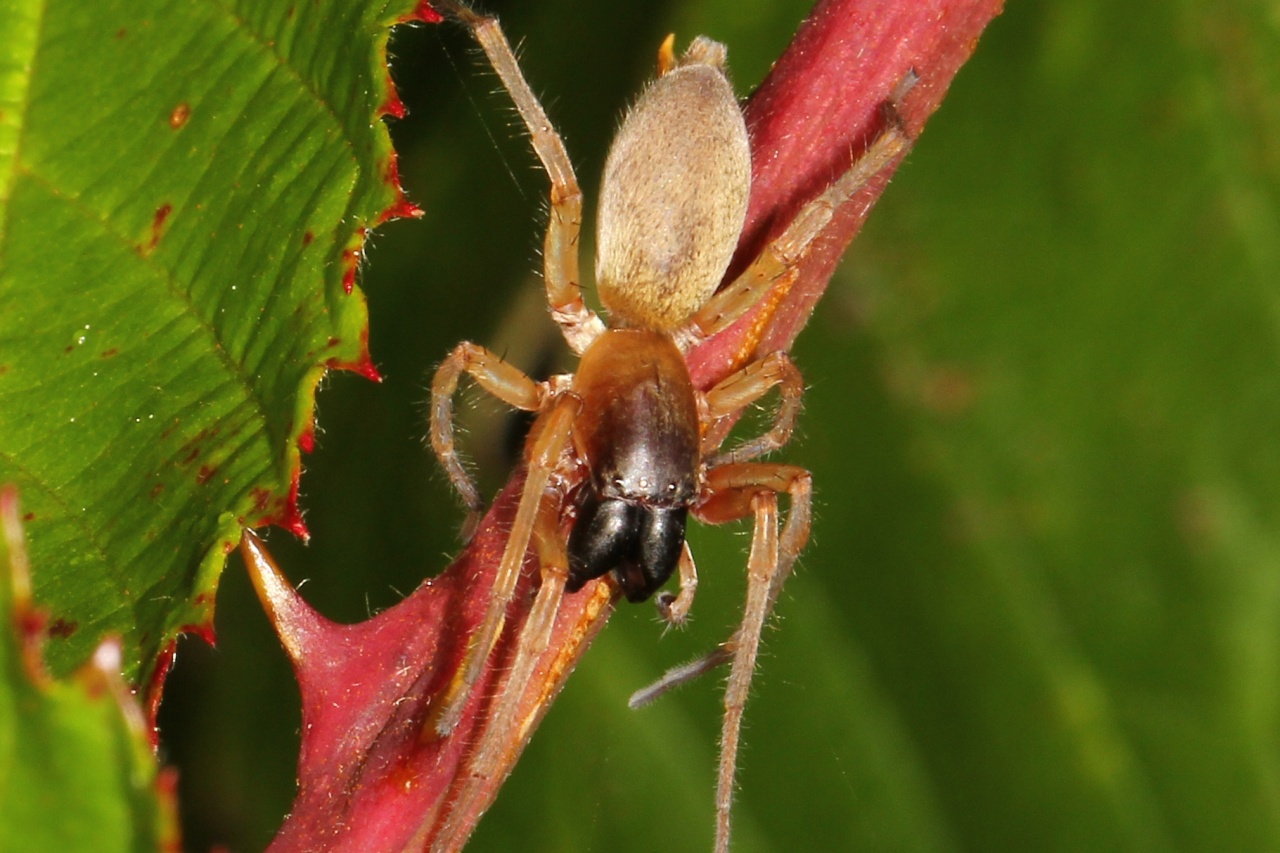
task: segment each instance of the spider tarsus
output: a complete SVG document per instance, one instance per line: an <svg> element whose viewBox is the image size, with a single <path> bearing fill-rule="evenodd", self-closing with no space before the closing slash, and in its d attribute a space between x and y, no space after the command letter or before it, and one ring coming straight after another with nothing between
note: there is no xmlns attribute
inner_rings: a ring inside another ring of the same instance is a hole
<svg viewBox="0 0 1280 853"><path fill-rule="evenodd" d="M907 95L920 81L920 75L915 67L910 67L899 81L891 92L889 98L890 103L896 106L901 104Z"/></svg>
<svg viewBox="0 0 1280 853"><path fill-rule="evenodd" d="M656 681L632 694L628 701L628 707L634 710L644 707L672 690L685 684L731 661L735 650L731 644L726 643L702 657L670 669Z"/></svg>
<svg viewBox="0 0 1280 853"><path fill-rule="evenodd" d="M655 607L664 625L664 630L672 628L682 629L688 625L688 608L676 607L680 597L673 593L664 591L655 598Z"/></svg>
<svg viewBox="0 0 1280 853"><path fill-rule="evenodd" d="M470 541L476 532L483 517L484 513L483 503L479 506L473 507L469 507L466 517L460 531L461 538L464 542Z"/></svg>
<svg viewBox="0 0 1280 853"><path fill-rule="evenodd" d="M881 105L881 112L885 125L893 129L905 138L910 139L911 135L907 128L901 110L904 101L907 96L920 81L920 75L913 66L904 74L891 91L887 100Z"/></svg>

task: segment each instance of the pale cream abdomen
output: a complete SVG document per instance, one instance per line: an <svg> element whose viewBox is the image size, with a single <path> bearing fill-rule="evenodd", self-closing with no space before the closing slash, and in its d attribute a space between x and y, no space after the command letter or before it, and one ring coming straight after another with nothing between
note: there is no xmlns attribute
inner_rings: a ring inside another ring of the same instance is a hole
<svg viewBox="0 0 1280 853"><path fill-rule="evenodd" d="M653 82L627 114L610 151L603 176L597 224L596 280L601 300L616 325L668 330L678 328L714 293L730 261L744 221L750 186L750 154L746 128L737 101L723 71L724 47L706 38L696 39L675 68Z"/></svg>

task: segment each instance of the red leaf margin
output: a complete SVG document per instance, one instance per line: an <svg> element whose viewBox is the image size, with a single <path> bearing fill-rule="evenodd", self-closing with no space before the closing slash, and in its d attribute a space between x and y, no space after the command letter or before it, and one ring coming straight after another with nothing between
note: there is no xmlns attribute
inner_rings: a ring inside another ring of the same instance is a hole
<svg viewBox="0 0 1280 853"><path fill-rule="evenodd" d="M490 697L512 652L536 588L536 565L529 559L504 629L453 735L439 740L423 737L430 705L460 667L467 639L482 618L524 477L517 471L458 560L395 607L361 624L342 626L322 618L296 594L251 532L241 545L256 588L294 664L302 695L303 727L297 799L270 849L279 853L309 850L417 850L430 844L447 812L469 831L478 822L577 661L610 615L616 595L608 581L591 584L562 603L551 643L523 700L517 730L504 734L507 760L502 776L459 800L468 772L469 749L486 730ZM730 277L785 226L803 204L843 171L882 129L881 108L892 89L913 69L920 78L900 109L908 131L917 137L989 21L1002 9L1002 0L827 0L821 1L746 108L753 149L753 183L748 218ZM889 179L890 168L841 208L795 275L780 281L768 299L733 326L692 351L688 360L696 385L706 389L761 351L786 350L810 316L840 257Z"/></svg>

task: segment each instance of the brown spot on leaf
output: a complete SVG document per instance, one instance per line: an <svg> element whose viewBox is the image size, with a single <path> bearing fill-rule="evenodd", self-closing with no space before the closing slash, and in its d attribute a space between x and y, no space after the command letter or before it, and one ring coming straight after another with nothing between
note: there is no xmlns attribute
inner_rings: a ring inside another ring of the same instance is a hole
<svg viewBox="0 0 1280 853"><path fill-rule="evenodd" d="M175 106L171 112L169 118L169 124L172 129L177 130L182 128L187 122L191 113L191 108L185 101Z"/></svg>
<svg viewBox="0 0 1280 853"><path fill-rule="evenodd" d="M118 354L119 350L115 347L111 347L100 354L100 357L105 359L113 357Z"/></svg>
<svg viewBox="0 0 1280 853"><path fill-rule="evenodd" d="M254 512L261 513L265 512L271 501L271 494L268 489L261 487L255 487L250 490L254 501Z"/></svg>
<svg viewBox="0 0 1280 853"><path fill-rule="evenodd" d="M48 632L49 636L65 639L75 633L79 625L74 621L69 621L62 618L58 618L48 626Z"/></svg>
<svg viewBox="0 0 1280 853"><path fill-rule="evenodd" d="M148 241L144 244L138 247L139 253L145 257L150 255L154 250L162 237L168 220L173 208L172 204L166 202L158 207L154 214Z"/></svg>

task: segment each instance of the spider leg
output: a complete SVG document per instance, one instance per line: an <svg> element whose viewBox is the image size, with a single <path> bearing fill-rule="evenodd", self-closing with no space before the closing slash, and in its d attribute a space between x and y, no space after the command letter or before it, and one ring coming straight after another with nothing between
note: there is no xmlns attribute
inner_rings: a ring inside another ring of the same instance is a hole
<svg viewBox="0 0 1280 853"><path fill-rule="evenodd" d="M749 692L762 629L799 554L808 538L811 521L811 476L807 470L794 466L764 463L732 463L709 470L704 495L696 509L697 516L709 523L723 523L754 513L755 523L752 546L748 562L748 589L742 624L726 642L707 655L668 671L660 680L631 696L630 704L634 709L723 664L732 662L725 698L725 713L717 788L717 822L716 851L728 851L730 809L742 715ZM787 493L790 503L782 533L778 534L777 494Z"/></svg>
<svg viewBox="0 0 1280 853"><path fill-rule="evenodd" d="M735 633L732 643L732 663L724 699L725 712L722 725L721 750L716 796L716 835L715 850L719 853L727 853L729 849L731 807L742 718L754 672L760 637L767 614L769 591L779 567L779 548L777 528L777 494L772 492L760 492L751 500L756 514L752 545L748 561L748 588L742 623Z"/></svg>
<svg viewBox="0 0 1280 853"><path fill-rule="evenodd" d="M732 663L724 700L725 707L716 800L717 814L716 853L727 853L729 845L730 814L742 717L754 672L761 632L784 582L809 535L812 479L808 471L793 466L764 464L730 464L711 471L708 476L709 499L700 506L700 514L711 521L741 516L748 507L756 519L748 565L748 591L741 625L719 651L708 657L719 661L731 654ZM778 492L788 492L791 502L782 534L778 536Z"/></svg>
<svg viewBox="0 0 1280 853"><path fill-rule="evenodd" d="M504 767L510 768L509 754L523 745L531 734L539 706L535 704L522 719L520 715L525 709L524 698L539 660L549 645L568 575L568 562L559 522L562 496L552 493L543 497L533 534L541 565L541 584L520 633L514 659L491 706L492 716L475 748L467 770L467 777L456 803L474 803L476 792L491 784ZM431 849L440 853L460 849L471 826L467 814L454 811L449 814Z"/></svg>
<svg viewBox="0 0 1280 853"><path fill-rule="evenodd" d="M752 498L760 492L784 493L788 495L789 506L779 541L779 561L770 586L765 615L771 612L785 582L808 539L811 525L812 475L805 469L791 465L771 463L740 463L723 465L708 472L705 495L696 510L697 517L710 524L718 524L744 517L752 511Z"/></svg>
<svg viewBox="0 0 1280 853"><path fill-rule="evenodd" d="M436 371L432 385L430 437L432 447L449 477L473 516L478 515L483 504L475 484L463 466L455 445L453 426L453 398L461 375L466 372L486 391L511 406L528 411L537 411L542 407L546 393L545 388L485 348L470 342L462 342L454 349Z"/></svg>
<svg viewBox="0 0 1280 853"><path fill-rule="evenodd" d="M885 109L885 127L856 161L821 194L807 203L781 234L774 238L732 283L715 294L692 318L687 327L693 339L704 339L726 328L750 310L777 280L796 267L831 220L837 210L910 147L913 141L898 112L897 106L917 79L912 72L896 86Z"/></svg>
<svg viewBox="0 0 1280 853"><path fill-rule="evenodd" d="M567 442L580 401L572 395L566 394L559 397L547 414L528 451L526 479L512 527L494 579L488 607L481 623L472 635L461 666L441 695L428 723L438 737L448 736L456 726L487 659L502 629L534 528L537 514L552 474Z"/></svg>
<svg viewBox="0 0 1280 853"><path fill-rule="evenodd" d="M656 605L662 619L670 626L683 627L692 605L698 584L697 570L689 544L685 542L678 562L679 580L679 595L673 595L667 592L661 593L656 599Z"/></svg>
<svg viewBox="0 0 1280 853"><path fill-rule="evenodd" d="M604 331L604 323L584 302L581 295L578 253L582 214L582 194L563 142L522 74L514 54L496 18L482 15L456 0L440 0L434 7L454 17L470 29L505 87L530 134L532 146L548 175L551 185L549 198L550 216L544 242L544 278L552 317L558 323L569 346L579 355Z"/></svg>
<svg viewBox="0 0 1280 853"><path fill-rule="evenodd" d="M727 452L710 457L706 464L709 469L732 463L744 462L777 450L789 441L799 412L803 393L803 378L786 352L775 351L764 358L751 363L722 381L706 393L707 413L714 425L708 432L702 451L706 457L719 446L732 422L732 416L759 400L774 387L778 387L782 399L770 429L756 438L743 442Z"/></svg>

